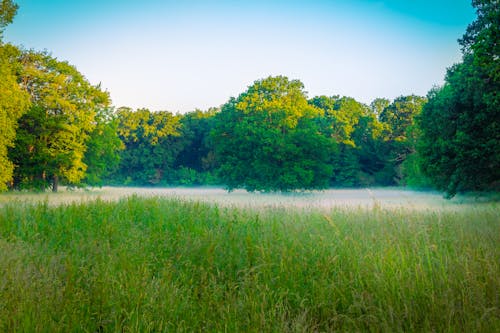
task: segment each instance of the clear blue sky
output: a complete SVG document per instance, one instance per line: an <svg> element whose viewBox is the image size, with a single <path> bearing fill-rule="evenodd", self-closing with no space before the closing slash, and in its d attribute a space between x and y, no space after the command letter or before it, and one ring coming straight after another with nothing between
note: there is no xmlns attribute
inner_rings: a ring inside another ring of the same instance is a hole
<svg viewBox="0 0 500 333"><path fill-rule="evenodd" d="M378 97L392 98L413 93L424 96L433 85L442 84L446 68L459 61L461 57L457 40L476 16L469 0L317 0L189 1L133 0L16 0L20 7L13 24L7 27L4 40L27 48L48 49L57 59L70 61L94 84L100 83L110 92L114 106L147 107L153 110L186 111L220 105L242 92L255 80L272 75L283 75L302 81L310 97L317 95L347 95L367 103Z"/></svg>

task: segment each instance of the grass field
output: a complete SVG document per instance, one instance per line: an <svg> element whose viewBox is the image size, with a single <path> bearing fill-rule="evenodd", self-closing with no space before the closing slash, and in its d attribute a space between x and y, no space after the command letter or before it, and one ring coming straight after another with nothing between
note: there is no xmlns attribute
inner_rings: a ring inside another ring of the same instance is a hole
<svg viewBox="0 0 500 333"><path fill-rule="evenodd" d="M331 331L414 332L500 332L500 207L498 203L470 205L460 209L410 209L375 204L366 207L344 206L321 207L259 206L246 207L189 201L177 198L131 196L110 201L100 199L54 205L47 199L37 203L24 204L6 195L0 208L0 332L169 332L189 331L210 332L315 332Z"/></svg>

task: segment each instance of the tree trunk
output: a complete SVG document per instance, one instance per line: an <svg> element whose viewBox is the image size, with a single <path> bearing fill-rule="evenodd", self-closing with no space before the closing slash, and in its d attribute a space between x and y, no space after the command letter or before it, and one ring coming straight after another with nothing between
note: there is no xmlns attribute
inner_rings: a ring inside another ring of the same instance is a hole
<svg viewBox="0 0 500 333"><path fill-rule="evenodd" d="M58 190L58 176L56 175L53 176L52 190L53 192L57 192Z"/></svg>

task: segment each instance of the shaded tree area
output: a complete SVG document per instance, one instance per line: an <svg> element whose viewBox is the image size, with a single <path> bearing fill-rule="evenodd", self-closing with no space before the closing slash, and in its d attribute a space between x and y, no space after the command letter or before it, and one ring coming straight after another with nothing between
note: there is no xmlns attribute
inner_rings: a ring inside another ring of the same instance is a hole
<svg viewBox="0 0 500 333"><path fill-rule="evenodd" d="M332 156L334 171L331 180L331 186L342 187L349 186L353 187L362 186L383 186L406 185L408 176L419 180L410 185L422 186L427 183L422 175L414 172L403 172L403 166L409 157L414 158L416 140L415 119L425 102L424 98L413 95L409 96L400 96L392 102L386 99L379 98L373 101L370 106L361 103L352 98L335 96L329 97L323 96L312 98L309 102L324 111L322 121L327 128L325 132L337 142L339 146L337 153Z"/></svg>
<svg viewBox="0 0 500 333"><path fill-rule="evenodd" d="M146 109L119 108L113 115L118 136L123 146L117 150L119 162L115 169L104 177L104 183L122 185L152 186L185 185L224 185L229 189L244 188L250 191L282 191L345 187L404 185L406 175L401 171L403 162L414 153L414 136L408 136L414 123L414 119L425 99L417 96L402 96L393 102L383 99L374 102L377 106L368 106L349 97L319 96L308 100L300 81L278 76L255 81L248 89L236 98L232 98L219 109L213 108L206 111L197 110L184 114L175 114L165 111L154 112Z"/></svg>
<svg viewBox="0 0 500 333"><path fill-rule="evenodd" d="M84 156L83 162L87 167L86 173L82 183L93 186L99 186L105 184L118 169L120 161L120 152L124 149L124 145L118 135L118 119L112 108L103 108L98 110L95 120L95 127L91 133L86 143L87 149Z"/></svg>
<svg viewBox="0 0 500 333"><path fill-rule="evenodd" d="M0 191L9 188L51 189L57 191L59 183L72 186L114 184L137 185L190 185L223 184L232 189L241 187L253 191L288 191L343 186L395 185L403 183L400 165L414 152L413 143L405 136L407 129L413 127L413 118L419 109L407 109L413 105L403 103L404 97L391 103L385 99L377 99L369 107L349 97L323 96L308 99L301 82L281 76L258 80L237 98L232 98L223 106L205 111L198 110L182 115L164 111L154 112L146 109L112 108L108 93L93 85L73 66L49 54L2 44L0 51L0 71L2 75L0 105L2 127L0 131ZM13 20L18 6L10 0L1 2L0 33Z"/></svg>
<svg viewBox="0 0 500 333"><path fill-rule="evenodd" d="M417 118L420 114L427 100L420 96L411 95L398 97L381 112L379 118L384 127L382 132L385 143L383 154L387 163L386 167L389 172L393 172L390 176L395 184L418 186L427 186L431 183L423 176L418 166L419 157L416 151L416 147L420 133L416 123Z"/></svg>
<svg viewBox="0 0 500 333"><path fill-rule="evenodd" d="M113 172L107 174L106 182L112 184L142 186L193 185L207 185L220 184L215 175L216 163L210 133L214 125L216 109L211 109L205 112L198 110L181 115L165 111L158 111L154 112L147 109L133 110L124 106L117 110L114 115L118 136L123 148L117 152L119 162Z"/></svg>
<svg viewBox="0 0 500 333"><path fill-rule="evenodd" d="M498 42L500 38L500 6L498 0L474 0L473 4L477 12L477 19L469 25L465 34L459 42L463 52L463 60L448 69L443 86L430 90L428 97L429 101L418 120L421 133L419 148L421 168L437 188L444 191L451 197L461 191L477 191L500 190L500 129L499 125L500 115L500 47Z"/></svg>
<svg viewBox="0 0 500 333"><path fill-rule="evenodd" d="M393 100L378 98L368 105L346 96L316 96L309 99L301 82L282 76L269 77L256 81L237 97L232 97L221 107L176 114L171 112L112 107L109 94L98 85L93 85L73 66L54 57L50 53L27 50L3 43L1 38L5 27L14 19L18 6L10 0L3 0L0 9L0 190L12 189L33 189L57 191L59 184L73 186L130 185L145 186L190 185L225 185L229 190L243 188L252 191L285 191L319 189L331 187L391 186L436 187L451 196L460 191L498 190L500 185L500 136L499 123L500 111L499 8L497 0L473 0L478 15L460 41L463 52L463 61L449 68L442 87L433 88L426 97L412 95L400 96Z"/></svg>
<svg viewBox="0 0 500 333"><path fill-rule="evenodd" d="M180 135L180 116L165 111L153 112L147 109L141 109L134 111L129 108L120 108L117 110L118 130L119 137L124 145L124 149L120 155L121 162L115 175L118 182L130 185L153 185L160 184L169 179L169 174L173 172L173 167L176 157L180 150L180 143L178 138Z"/></svg>
<svg viewBox="0 0 500 333"><path fill-rule="evenodd" d="M20 87L29 95L31 105L19 120L16 138L14 146L9 149L9 157L15 166L13 178L13 186L19 188L36 188L43 189L51 187L56 192L60 181L69 184L78 184L84 178L87 166L83 161L87 146L87 142L98 121L97 111L108 107L110 102L108 94L104 92L97 86L92 86L76 68L65 62L58 61L46 52L16 50L16 59L21 65L17 74Z"/></svg>
<svg viewBox="0 0 500 333"><path fill-rule="evenodd" d="M395 132L385 114L401 109L401 118L410 117L397 126L397 130L411 126L416 110L407 110L399 100L377 104L381 111L363 104L349 97L315 97L308 100L302 82L279 76L257 81L237 98L232 98L219 109L197 110L184 114L176 114L166 111L134 110L124 107L114 110L110 105L109 95L98 86L93 86L72 66L53 57L49 53L22 50L5 44L2 49L9 62L11 98L1 100L3 111L9 107L17 110L3 113L12 117L10 132L4 131L5 159L3 181L4 188L50 189L57 191L59 183L72 186L98 186L106 184L147 186L184 185L226 185L228 189L243 188L252 191L286 191L324 188L332 186L344 186L401 185L401 178L392 159L398 152L392 145L392 139L405 144L406 138Z"/></svg>
<svg viewBox="0 0 500 333"><path fill-rule="evenodd" d="M308 99L301 82L280 75L256 81L247 90L220 107L205 111L197 110L184 114L122 107L115 110L111 105L109 94L98 85L93 85L73 66L54 57L50 53L22 49L1 43L0 50L0 94L0 189L50 189L57 191L59 184L74 186L113 184L128 185L201 185L224 184L228 189L243 188L252 191L284 191L346 186L397 185L403 183L399 167L414 150L406 131L413 126L413 118L419 110L403 96L392 103L385 99L376 99L370 107L349 97L321 96ZM0 33L13 20L18 6L11 1L2 1L0 20Z"/></svg>
<svg viewBox="0 0 500 333"><path fill-rule="evenodd" d="M377 119L368 107L352 98L335 96L330 97L324 96L319 96L312 99L308 102L321 110L321 122L326 136L332 139L336 142L338 148L332 156L332 162L333 172L330 178L330 185L339 187L348 186L360 186L374 184L375 180L371 178L380 170L377 164L378 153L374 146L369 147L376 139L377 127L379 124Z"/></svg>
<svg viewBox="0 0 500 333"><path fill-rule="evenodd" d="M211 108L205 112L200 110L187 113L181 117L181 134L180 138L181 142L181 147L175 163L175 169L178 171L174 182L181 185L209 185L220 184L215 171L218 167L218 163L215 157L213 142L212 138L210 134L215 126L215 116L221 110L217 108Z"/></svg>

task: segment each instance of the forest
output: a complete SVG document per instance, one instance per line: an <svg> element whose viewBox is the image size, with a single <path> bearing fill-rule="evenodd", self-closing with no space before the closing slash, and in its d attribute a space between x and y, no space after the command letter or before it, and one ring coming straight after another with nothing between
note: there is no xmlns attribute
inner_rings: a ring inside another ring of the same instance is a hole
<svg viewBox="0 0 500 333"><path fill-rule="evenodd" d="M287 191L321 189L336 187L401 186L438 189L450 198L457 193L471 191L498 191L500 186L500 96L499 28L500 12L497 1L474 0L477 19L470 24L459 42L463 55L461 63L449 65L443 86L430 88L427 96L407 95L391 100L379 97L368 105L351 97L338 95L309 97L302 82L282 76L271 76L257 80L237 97L230 97L225 104L206 110L196 110L183 114L160 110L136 109L113 106L109 94L98 85L93 85L73 66L48 52L22 48L0 41L0 190L58 190L58 185L77 186L127 185L133 186L224 185L228 190L243 188L249 191ZM18 7L12 0L3 0L0 9L0 34L14 20Z"/></svg>

